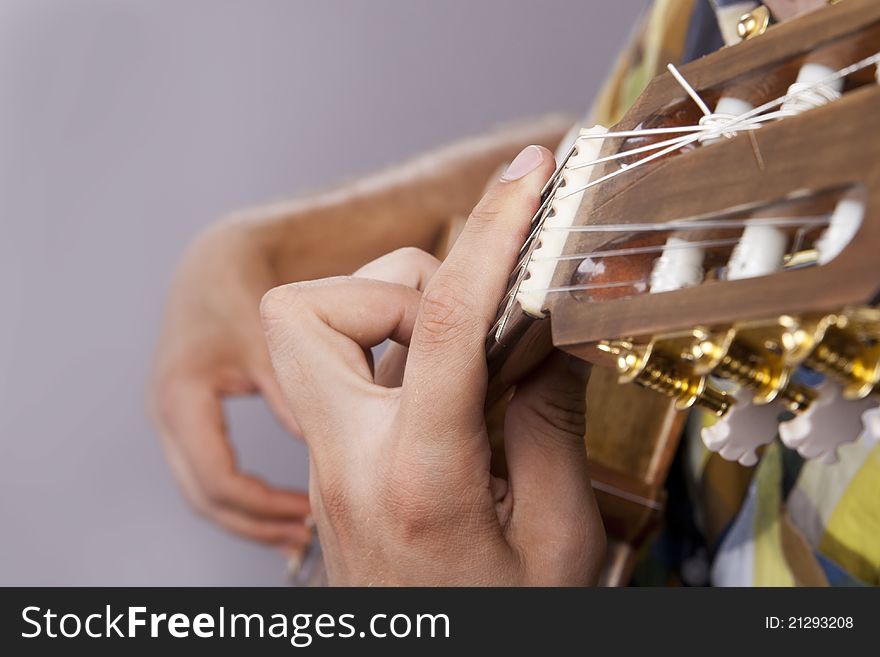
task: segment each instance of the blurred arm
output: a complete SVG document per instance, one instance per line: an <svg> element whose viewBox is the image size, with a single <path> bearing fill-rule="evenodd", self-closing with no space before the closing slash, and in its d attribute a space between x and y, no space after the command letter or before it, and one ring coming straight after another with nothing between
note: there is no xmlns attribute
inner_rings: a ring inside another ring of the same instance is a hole
<svg viewBox="0 0 880 657"><path fill-rule="evenodd" d="M552 115L539 119L508 126L483 136L462 141L426 154L411 161L326 192L288 202L257 208L234 215L228 220L245 228L268 259L279 281L293 281L350 273L368 261L400 247L413 246L432 251L442 236L444 228L453 217L467 215L480 197L486 182L494 171L510 160L526 145L535 143L554 148L574 122L569 116Z"/></svg>

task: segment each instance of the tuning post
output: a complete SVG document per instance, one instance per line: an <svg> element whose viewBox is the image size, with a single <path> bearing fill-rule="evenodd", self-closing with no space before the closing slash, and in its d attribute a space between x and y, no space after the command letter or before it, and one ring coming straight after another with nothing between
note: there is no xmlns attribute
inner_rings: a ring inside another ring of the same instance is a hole
<svg viewBox="0 0 880 657"><path fill-rule="evenodd" d="M635 344L633 341L625 340L605 340L597 343L597 348L601 351L612 355L616 357L622 356L631 352L635 349Z"/></svg>
<svg viewBox="0 0 880 657"><path fill-rule="evenodd" d="M877 325L872 322L860 324L858 320L852 321L845 318L836 325L829 328L824 337L805 361L808 366L831 377L843 386L842 396L846 399L861 399L876 391L880 378L880 344L876 339Z"/></svg>
<svg viewBox="0 0 880 657"><path fill-rule="evenodd" d="M814 393L807 387L790 380L791 370L762 359L739 343L735 343L719 363L713 373L724 378L732 380L753 391L755 404L765 404L777 399L787 409L797 414L807 409L814 399Z"/></svg>
<svg viewBox="0 0 880 657"><path fill-rule="evenodd" d="M736 402L733 398L709 384L705 376L696 375L681 368L673 361L656 352L653 341L646 344L625 343L630 347L626 348L619 342L607 347L618 350L617 363L621 383L633 382L654 391L675 399L677 409L684 410L696 405L722 418Z"/></svg>

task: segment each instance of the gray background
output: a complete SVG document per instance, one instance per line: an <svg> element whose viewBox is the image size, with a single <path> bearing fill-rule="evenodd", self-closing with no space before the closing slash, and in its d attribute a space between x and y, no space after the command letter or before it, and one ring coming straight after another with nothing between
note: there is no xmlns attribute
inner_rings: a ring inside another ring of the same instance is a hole
<svg viewBox="0 0 880 657"><path fill-rule="evenodd" d="M166 288L181 250L198 231L229 210L295 194L392 163L452 139L474 134L501 121L557 110L584 112L645 0L285 0L142 1L104 0L0 0L0 379L0 585L262 585L283 583L281 555L227 535L191 514L175 488L144 412L144 391ZM245 467L277 482L304 485L306 450L282 431L258 398L229 403L230 424Z"/></svg>

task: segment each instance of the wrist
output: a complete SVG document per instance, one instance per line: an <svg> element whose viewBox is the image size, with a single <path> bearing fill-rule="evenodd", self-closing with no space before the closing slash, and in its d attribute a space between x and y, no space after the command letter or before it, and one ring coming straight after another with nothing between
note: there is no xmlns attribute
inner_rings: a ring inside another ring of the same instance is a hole
<svg viewBox="0 0 880 657"><path fill-rule="evenodd" d="M235 213L222 218L203 233L200 239L205 241L214 252L230 262L245 263L252 263L264 271L268 270L276 285L285 282L275 266L280 256L279 244L285 233L274 217L265 216L253 210Z"/></svg>

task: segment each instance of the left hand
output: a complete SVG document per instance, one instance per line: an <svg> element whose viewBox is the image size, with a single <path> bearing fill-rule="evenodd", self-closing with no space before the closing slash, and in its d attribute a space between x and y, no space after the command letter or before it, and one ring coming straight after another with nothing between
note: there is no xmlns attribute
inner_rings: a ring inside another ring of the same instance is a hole
<svg viewBox="0 0 880 657"><path fill-rule="evenodd" d="M361 270L360 275L384 279L338 278L284 286L267 293L261 308L271 356L285 397L311 450L310 497L331 584L426 585L580 585L594 583L604 556L604 533L587 472L583 439L585 372L557 353L519 386L507 410L505 425L506 481L492 475L484 410L487 382L484 341L544 185L554 166L548 150L529 146L477 206L447 260L436 270L422 295L418 290L437 264L409 249ZM408 348L402 384L375 376L368 349L388 339ZM399 273L415 268L424 273L405 279Z"/></svg>

